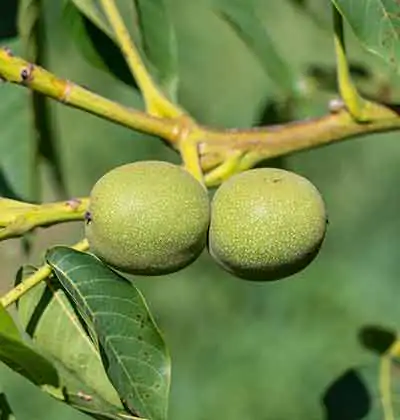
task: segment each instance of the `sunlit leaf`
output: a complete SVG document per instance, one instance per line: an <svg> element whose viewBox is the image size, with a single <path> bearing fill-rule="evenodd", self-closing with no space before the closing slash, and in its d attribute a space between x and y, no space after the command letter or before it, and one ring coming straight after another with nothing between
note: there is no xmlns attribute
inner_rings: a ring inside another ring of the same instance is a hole
<svg viewBox="0 0 400 420"><path fill-rule="evenodd" d="M18 308L19 318L25 330L32 338L37 348L50 357L59 374L61 381L66 388L66 392L72 400L76 396L76 403L85 401L79 398L78 392L91 396L90 404L84 404L87 409L101 406L103 412L108 413L123 410L118 396L107 377L97 350L82 327L79 319L71 305L58 284L54 282L49 284L41 283L22 297L19 301Z"/></svg>
<svg viewBox="0 0 400 420"><path fill-rule="evenodd" d="M80 412L48 395L23 377L9 369L6 365L0 363L0 389L5 397L7 404L17 420L54 420L90 420L92 417ZM14 417L5 417L4 420L12 420Z"/></svg>
<svg viewBox="0 0 400 420"><path fill-rule="evenodd" d="M400 9L398 0L370 0L366 1L352 0L332 0L335 5L348 23L363 46L368 50L384 59L398 71L400 70Z"/></svg>
<svg viewBox="0 0 400 420"><path fill-rule="evenodd" d="M132 412L151 420L161 420L166 418L170 378L170 361L164 341L150 314L143 297L133 285L90 254L80 252L64 247L55 247L48 251L46 259L73 301L92 334L94 340L100 347L109 377L122 399Z"/></svg>

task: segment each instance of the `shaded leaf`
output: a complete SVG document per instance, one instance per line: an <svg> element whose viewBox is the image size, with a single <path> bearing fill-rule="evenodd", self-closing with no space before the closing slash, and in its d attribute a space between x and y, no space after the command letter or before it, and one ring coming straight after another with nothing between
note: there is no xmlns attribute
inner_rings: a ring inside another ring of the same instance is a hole
<svg viewBox="0 0 400 420"><path fill-rule="evenodd" d="M5 420L15 420L15 416L13 415L10 407L5 394L4 393L0 393L0 419Z"/></svg>
<svg viewBox="0 0 400 420"><path fill-rule="evenodd" d="M0 116L2 123L0 127L0 195L7 196L11 198L18 197L26 201L35 201L37 197L38 180L37 161L37 149L31 124L29 100L30 94L28 90L19 88L11 84L4 83L0 83ZM20 54L22 50L20 41L16 40L6 44L16 54ZM0 42L0 46L5 44Z"/></svg>
<svg viewBox="0 0 400 420"><path fill-rule="evenodd" d="M67 397L75 395L81 392L92 396L93 404L99 405L102 401L101 407L104 412L123 410L119 397L106 376L99 354L84 330L77 315L63 292L59 287L58 283L41 283L22 297L19 301L18 312L20 320L25 330L32 338L37 348L50 357L58 371L62 383L66 388Z"/></svg>
<svg viewBox="0 0 400 420"><path fill-rule="evenodd" d="M79 379L76 374L70 371L60 362L54 362L55 365L63 382L63 392L66 402L70 405L80 410L92 415L98 416L102 419L119 420L123 420L136 419L136 417L132 417L128 412L119 405L114 405L107 401L98 394L96 390L91 388Z"/></svg>
<svg viewBox="0 0 400 420"><path fill-rule="evenodd" d="M296 79L293 70L285 60L280 55L273 40L272 40L258 16L256 11L251 4L245 2L235 1L223 1L218 11L224 20L229 24L257 58L273 82L278 86L280 90L287 94L293 94L296 90Z"/></svg>
<svg viewBox="0 0 400 420"><path fill-rule="evenodd" d="M332 29L332 13L325 0L288 0L302 12L306 14L310 18L311 22L315 24L318 28L330 33L331 33Z"/></svg>
<svg viewBox="0 0 400 420"><path fill-rule="evenodd" d="M118 79L131 86L137 87L136 83L123 56L122 55L119 48L113 39L113 35L109 36L108 33L102 30L91 21L85 14L81 12L73 2L66 2L63 12L63 19L69 32L76 42L76 44L86 59L95 67L113 74Z"/></svg>
<svg viewBox="0 0 400 420"><path fill-rule="evenodd" d="M65 195L64 190L65 190L61 172L61 166L60 159L57 153L56 146L55 132L52 128L52 122L48 100L45 96L34 91L30 91L30 104L32 116L31 120L32 128L32 136L38 153L48 161L59 190ZM44 21L43 4L43 0L20 0L19 4L18 19L18 28L22 45L24 50L24 57L29 61L43 67L47 67L48 61L46 47L46 27ZM39 198L39 186L37 186L36 197Z"/></svg>
<svg viewBox="0 0 400 420"><path fill-rule="evenodd" d="M352 29L354 33L364 47L369 51L381 57L394 67L398 72L400 69L400 9L398 0L371 0L367 1L351 0L332 0L333 2Z"/></svg>
<svg viewBox="0 0 400 420"><path fill-rule="evenodd" d="M140 292L130 283L93 256L64 247L55 247L48 251L46 259L73 301L92 334L92 338L99 345L109 377L123 400L131 411L148 419L159 420L166 418L170 378L170 360L164 341L150 314L146 304Z"/></svg>
<svg viewBox="0 0 400 420"><path fill-rule="evenodd" d="M396 420L400 419L400 366L399 361L387 355L375 359L373 363L360 369L359 372L363 379L365 384L369 391L371 403L371 408L366 419L369 420Z"/></svg>
<svg viewBox="0 0 400 420"><path fill-rule="evenodd" d="M0 363L0 389L4 394L11 410L17 420L31 420L35 419L46 420L88 420L92 418L55 399L47 394L18 374L9 369L6 365Z"/></svg>
<svg viewBox="0 0 400 420"><path fill-rule="evenodd" d="M163 90L175 99L178 81L177 68L177 49L174 29L164 0L155 0L151 2L139 0L116 0L116 5L131 37L134 41L148 69ZM106 40L85 21L77 22L78 16L70 14L68 19L70 27L75 27L81 43L85 36L87 37L83 44L85 50L89 55L91 62L95 61L99 65L96 55L102 58L106 67L116 76L121 75L126 79L123 64L116 66L113 62L121 63L119 47L115 48L112 44L118 45L113 31L97 0L70 0L80 11L91 22L114 42L108 42L110 50L99 44L99 40ZM92 42L92 48L88 45Z"/></svg>
<svg viewBox="0 0 400 420"><path fill-rule="evenodd" d="M103 12L102 8L99 1L95 0L69 0L75 4L77 8L103 32L110 38L114 39L114 34L112 29L109 24L107 19Z"/></svg>
<svg viewBox="0 0 400 420"><path fill-rule="evenodd" d="M6 39L11 38L17 36L17 13L18 3L14 0L2 0L0 3L0 39Z"/></svg>
<svg viewBox="0 0 400 420"><path fill-rule="evenodd" d="M51 363L44 357L35 351L22 341L19 332L12 319L4 307L0 306L0 359L12 369L21 374L34 383L38 385L50 385L54 387L59 387L59 381L57 372Z"/></svg>
<svg viewBox="0 0 400 420"><path fill-rule="evenodd" d="M138 15L138 21L142 42L142 48L148 61L152 65L155 76L162 88L169 94L171 98L176 99L178 84L178 63L177 42L169 11L165 0L155 0L151 1L145 0L134 0Z"/></svg>
<svg viewBox="0 0 400 420"><path fill-rule="evenodd" d="M325 391L322 400L325 410L325 414L324 418L329 419L365 419L371 408L371 400L368 389L362 377L358 371L353 369L349 369L340 376L332 383L328 387Z"/></svg>

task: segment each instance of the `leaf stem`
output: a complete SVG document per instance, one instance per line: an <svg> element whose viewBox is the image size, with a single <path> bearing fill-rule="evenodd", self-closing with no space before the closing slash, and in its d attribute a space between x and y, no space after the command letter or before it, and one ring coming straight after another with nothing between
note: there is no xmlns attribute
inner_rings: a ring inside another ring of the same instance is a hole
<svg viewBox="0 0 400 420"><path fill-rule="evenodd" d="M2 297L0 299L0 304L5 307L9 306L20 298L26 293L39 283L44 280L51 274L52 270L48 264L44 264L43 266L38 269L35 273L28 277ZM81 251L86 251L89 247L88 243L86 239L85 239L72 246L73 249Z"/></svg>
<svg viewBox="0 0 400 420"><path fill-rule="evenodd" d="M198 148L198 143L190 138L188 138L181 142L180 147L180 153L185 167L187 171L193 175L198 181L204 184L204 179L199 157Z"/></svg>
<svg viewBox="0 0 400 420"><path fill-rule="evenodd" d="M142 93L146 105L146 109L149 114L160 117L173 118L181 117L186 114L183 110L169 100L156 85L145 66L139 52L130 36L116 5L114 0L101 0L104 11L113 29L122 52L130 69L132 74L135 78Z"/></svg>
<svg viewBox="0 0 400 420"><path fill-rule="evenodd" d="M370 102L366 100L360 95L352 81L348 61L346 55L342 16L336 6L332 2L334 31L334 42L337 65L337 75L339 91L341 96L351 115L359 122L366 122L374 117L373 112L370 111Z"/></svg>

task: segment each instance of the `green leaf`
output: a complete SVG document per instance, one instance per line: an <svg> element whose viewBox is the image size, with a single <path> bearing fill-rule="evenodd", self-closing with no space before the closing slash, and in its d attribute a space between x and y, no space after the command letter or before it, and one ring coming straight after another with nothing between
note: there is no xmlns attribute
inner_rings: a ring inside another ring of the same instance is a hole
<svg viewBox="0 0 400 420"><path fill-rule="evenodd" d="M0 393L0 419L5 420L15 420L15 417L12 412L10 406L4 393Z"/></svg>
<svg viewBox="0 0 400 420"><path fill-rule="evenodd" d="M24 57L29 61L43 67L47 67L48 61L46 47L46 28L44 20L43 5L43 0L22 0L19 2L18 21L18 28L22 45L24 50ZM62 194L65 189L62 177L60 160L56 150L57 146L54 130L52 128L52 121L48 99L43 95L30 91L30 99L29 103L32 115L30 121L32 125L33 140L38 153L48 161L54 177ZM39 186L36 186L36 197L39 198Z"/></svg>
<svg viewBox="0 0 400 420"><path fill-rule="evenodd" d="M17 420L34 420L38 419L43 420L88 420L92 418L55 399L47 394L18 374L9 369L6 365L0 363L0 388L5 397L11 411ZM13 417L5 419L11 420Z"/></svg>
<svg viewBox="0 0 400 420"><path fill-rule="evenodd" d="M10 38L17 36L17 29L16 20L18 3L14 0L2 0L0 3L0 40Z"/></svg>
<svg viewBox="0 0 400 420"><path fill-rule="evenodd" d="M37 149L34 139L32 127L30 123L29 91L25 89L20 89L11 84L4 83L0 83L0 119L3 123L0 126L0 195L27 201L35 201L37 198L38 178L37 163L36 159L37 155ZM14 40L5 44L0 42L0 46L8 46L17 55L21 53L21 42L18 40Z"/></svg>
<svg viewBox="0 0 400 420"><path fill-rule="evenodd" d="M54 387L59 387L59 380L57 372L51 363L44 357L38 353L22 341L18 330L11 317L4 307L0 306L0 360L7 364L11 368L21 374L34 383L38 385L50 385Z"/></svg>
<svg viewBox="0 0 400 420"><path fill-rule="evenodd" d="M19 318L26 332L31 336L36 347L40 349L45 355L50 357L58 371L62 383L66 388L66 393L73 399L80 391L92 397L91 404L85 404L87 409L94 406L100 407L104 413L122 411L122 405L118 396L108 379L103 367L99 353L82 327L79 319L64 293L59 287L59 284L47 283L41 283L22 297L19 301L18 306Z"/></svg>
<svg viewBox="0 0 400 420"><path fill-rule="evenodd" d="M119 420L123 420L138 419L130 415L128 411L119 406L111 404L103 399L95 390L90 388L84 383L74 374L69 371L60 363L54 363L63 381L64 390L63 388L65 398L68 404L84 412L94 416L98 416L102 419Z"/></svg>
<svg viewBox="0 0 400 420"><path fill-rule="evenodd" d="M142 41L142 48L149 62L153 68L153 73L163 89L169 94L171 98L176 99L178 84L178 63L177 42L169 11L165 0L155 0L151 1L145 0L134 0L136 7L138 16L138 20Z"/></svg>
<svg viewBox="0 0 400 420"><path fill-rule="evenodd" d="M248 47L261 63L267 74L274 83L284 93L289 95L296 92L296 79L292 69L286 61L282 58L277 49L274 42L269 35L252 4L239 1L231 1L221 0L221 6L218 11L220 15L232 28Z"/></svg>
<svg viewBox="0 0 400 420"><path fill-rule="evenodd" d="M388 355L385 355L380 357L376 357L372 363L361 367L353 372L353 375L357 375L359 382L359 388L363 386L363 393L367 396L363 399L368 399L368 403L364 404L369 408L365 410L364 417L357 417L369 420L396 420L400 419L400 363ZM350 409L351 397L345 405L342 400L342 410ZM355 395L353 392L353 399Z"/></svg>
<svg viewBox="0 0 400 420"><path fill-rule="evenodd" d="M352 29L354 33L364 47L369 51L381 57L388 63L394 67L397 72L400 70L400 23L399 4L397 0L371 0L367 1L351 0L332 0L332 1Z"/></svg>
<svg viewBox="0 0 400 420"><path fill-rule="evenodd" d="M132 284L105 265L94 256L64 247L55 247L48 251L46 259L73 301L92 334L92 339L97 342L101 350L109 377L123 400L132 412L151 420L161 420L166 418L170 380L170 360L166 346L141 294Z"/></svg>
<svg viewBox="0 0 400 420"><path fill-rule="evenodd" d="M379 357L372 363L367 366L362 367L359 372L364 381L365 385L369 392L371 406L368 415L367 420L400 420L400 366L399 361L387 355Z"/></svg>
<svg viewBox="0 0 400 420"><path fill-rule="evenodd" d="M123 20L148 69L163 90L174 99L176 95L178 81L177 68L177 46L174 29L164 0L155 0L151 2L139 0L116 0L116 5ZM122 73L121 54L118 48L113 47L117 44L114 33L98 2L94 0L70 0L80 11L84 16L113 41L108 49L101 45L101 40L106 40L85 21L78 22L79 15L72 16L70 9L68 19L70 27L75 27L75 32L80 34L79 38L91 62L96 62L99 67L99 56L104 61L104 65L116 76L120 78L122 74L126 81L125 71ZM112 64L116 60L119 65ZM91 48L88 43L92 43Z"/></svg>
<svg viewBox="0 0 400 420"><path fill-rule="evenodd" d="M89 19L103 32L110 38L114 39L114 33L107 20L103 13L102 8L99 1L95 0L68 0L75 4L78 9Z"/></svg>
<svg viewBox="0 0 400 420"><path fill-rule="evenodd" d="M65 4L62 17L67 29L76 42L78 47L88 62L98 69L109 72L118 79L131 86L137 88L136 82L133 77L125 60L121 53L119 48L113 39L113 35L108 35L109 28L104 31L97 26L83 13L78 8L74 3L69 1ZM93 18L96 22L96 13Z"/></svg>

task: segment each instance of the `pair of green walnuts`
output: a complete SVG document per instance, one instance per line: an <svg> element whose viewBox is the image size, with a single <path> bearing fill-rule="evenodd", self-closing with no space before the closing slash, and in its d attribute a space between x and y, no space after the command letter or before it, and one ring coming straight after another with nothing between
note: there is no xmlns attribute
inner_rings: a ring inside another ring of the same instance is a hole
<svg viewBox="0 0 400 420"><path fill-rule="evenodd" d="M253 169L233 176L219 187L210 203L207 189L182 167L159 161L143 161L120 166L107 173L96 183L91 192L89 209L85 232L92 252L109 265L121 271L133 274L154 276L175 272L187 266L199 257L206 245L211 256L222 268L240 278L251 280L266 281L277 280L291 275L306 267L317 254L325 235L327 221L324 203L317 189L306 179L294 173L279 169Z"/></svg>

